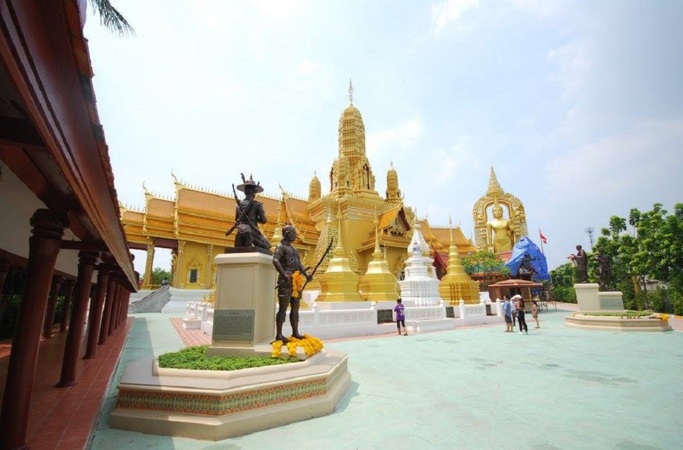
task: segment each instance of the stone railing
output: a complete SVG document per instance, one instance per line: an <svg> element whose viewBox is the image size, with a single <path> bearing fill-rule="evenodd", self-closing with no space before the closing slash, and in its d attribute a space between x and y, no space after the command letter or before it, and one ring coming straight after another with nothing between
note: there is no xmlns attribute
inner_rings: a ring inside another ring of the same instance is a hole
<svg viewBox="0 0 683 450"><path fill-rule="evenodd" d="M128 313L132 314L139 313L160 312L170 299L169 286L164 286L154 291L145 297L139 300L130 303L128 309Z"/></svg>
<svg viewBox="0 0 683 450"><path fill-rule="evenodd" d="M393 308L395 302L351 302L347 304L339 301L332 304L313 303L313 307L300 310L300 331L323 339L384 334L394 330L394 323L378 323L378 309L386 310ZM413 323L434 321L453 322L446 328L454 328L461 326L496 323L501 320L500 305L496 302L489 304L496 315L487 317L487 303L468 305L462 301L454 307L454 319L447 318L446 308L450 306L443 302L435 306L405 306L406 320ZM186 319L201 319L201 331L211 337L213 328L213 303L187 302ZM282 330L287 335L292 332L287 319Z"/></svg>

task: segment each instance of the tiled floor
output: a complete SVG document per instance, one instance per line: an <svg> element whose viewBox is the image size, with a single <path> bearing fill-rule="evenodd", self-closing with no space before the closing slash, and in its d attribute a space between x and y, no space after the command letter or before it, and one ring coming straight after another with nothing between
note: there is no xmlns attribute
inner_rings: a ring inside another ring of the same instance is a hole
<svg viewBox="0 0 683 450"><path fill-rule="evenodd" d="M80 359L78 370L78 385L64 388L55 387L60 378L62 360L66 338L66 332L59 333L56 327L52 340L41 340L27 429L27 443L32 450L58 449L63 450L82 450L87 444L105 394L131 327L135 319L130 317L125 324L119 327L104 345L98 346L97 357L87 360ZM9 341L1 341L0 346L0 401L4 392L11 345ZM85 343L81 348L85 351Z"/></svg>
<svg viewBox="0 0 683 450"><path fill-rule="evenodd" d="M146 449L196 450L230 448L270 450L295 449L456 449L520 448L545 449L659 449L680 448L683 441L683 419L680 413L683 386L676 381L683 370L683 335L679 332L655 333L630 333L574 329L565 325L564 318L572 313L559 306L540 315L541 329L530 327L528 336L504 333L502 324L411 335L407 338L391 335L362 339L325 340L325 346L348 354L352 384L332 414L215 442L131 432L110 427L109 416L115 407L116 383L112 384L95 431L91 450ZM138 314L115 378L119 380L125 363L179 349L195 339L204 339L199 330L184 330L171 314Z"/></svg>
<svg viewBox="0 0 683 450"><path fill-rule="evenodd" d="M31 449L69 449L80 450L87 447L99 413L102 408L104 396L111 377L114 372L121 353L135 319L131 316L124 326L120 327L104 346L99 346L97 358L90 360L80 360L78 385L67 388L56 388L55 385L59 379L66 333L60 333L56 330L52 339L41 341L41 345L28 427L28 443ZM185 330L181 318L170 318L170 322L185 346L201 345L210 343L210 338L199 330ZM11 347L9 341L1 341L0 346L0 401L4 391L7 367ZM671 325L678 330L683 330L683 320L677 317L670 320ZM575 309L576 305L558 305L565 309ZM326 342L351 341L355 339L326 340ZM156 445L164 442L174 445L157 437ZM389 336L378 336L367 339L383 338ZM156 333L156 328L148 331Z"/></svg>

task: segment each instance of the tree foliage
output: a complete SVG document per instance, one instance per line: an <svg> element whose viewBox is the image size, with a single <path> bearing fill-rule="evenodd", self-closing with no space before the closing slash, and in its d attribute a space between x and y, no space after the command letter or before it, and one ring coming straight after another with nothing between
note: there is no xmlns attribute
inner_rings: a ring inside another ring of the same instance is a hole
<svg viewBox="0 0 683 450"><path fill-rule="evenodd" d="M169 283L172 278L172 273L161 268L158 267L153 269L152 276L152 284L156 285L160 285L163 279L165 278L169 281Z"/></svg>
<svg viewBox="0 0 683 450"><path fill-rule="evenodd" d="M635 208L630 210L628 220L617 216L610 217L608 228L603 228L595 246L595 251L601 251L610 257L612 277L611 285L623 292L626 307L632 309L652 308L662 312L675 312L683 315L683 203L675 204L673 214L668 214L662 204L656 203L650 211L642 212ZM653 279L665 283L666 289L653 290L649 287Z"/></svg>
<svg viewBox="0 0 683 450"><path fill-rule="evenodd" d="M94 10L95 14L99 15L100 23L110 30L118 33L119 35L134 34L134 30L121 13L111 4L109 0L89 0Z"/></svg>
<svg viewBox="0 0 683 450"><path fill-rule="evenodd" d="M490 273L494 272L501 273L509 273L509 270L495 253L487 251L479 251L466 255L463 259L463 265L467 274L471 275L474 273Z"/></svg>

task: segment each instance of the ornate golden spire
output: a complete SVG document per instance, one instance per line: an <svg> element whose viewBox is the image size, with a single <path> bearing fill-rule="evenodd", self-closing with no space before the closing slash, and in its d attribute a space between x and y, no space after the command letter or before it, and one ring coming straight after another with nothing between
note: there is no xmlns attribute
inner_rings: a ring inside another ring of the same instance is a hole
<svg viewBox="0 0 683 450"><path fill-rule="evenodd" d="M352 81L350 78L349 83L349 87L348 89L349 101L351 105L353 101L353 94L354 90L352 85Z"/></svg>
<svg viewBox="0 0 683 450"><path fill-rule="evenodd" d="M379 245L379 235L378 226L379 222L377 212L375 218L373 222L375 226L375 249L373 253L373 260L376 261L381 261L383 256Z"/></svg>
<svg viewBox="0 0 683 450"><path fill-rule="evenodd" d="M505 194L497 179L493 166L491 166L489 182L488 186L487 195L494 198L500 195Z"/></svg>

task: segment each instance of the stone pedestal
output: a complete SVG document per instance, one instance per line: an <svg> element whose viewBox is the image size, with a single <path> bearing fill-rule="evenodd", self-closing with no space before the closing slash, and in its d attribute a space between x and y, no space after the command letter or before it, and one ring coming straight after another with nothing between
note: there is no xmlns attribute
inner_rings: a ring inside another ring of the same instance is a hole
<svg viewBox="0 0 683 450"><path fill-rule="evenodd" d="M574 285L578 304L580 312L611 311L623 311L624 309L622 296L621 292L616 291L600 292L598 283L581 283Z"/></svg>
<svg viewBox="0 0 683 450"><path fill-rule="evenodd" d="M261 253L247 253L221 254L216 256L217 274L214 317L213 324L212 344L207 351L208 356L261 355L270 355L272 351L271 343L275 336L276 271L272 263L272 256Z"/></svg>

